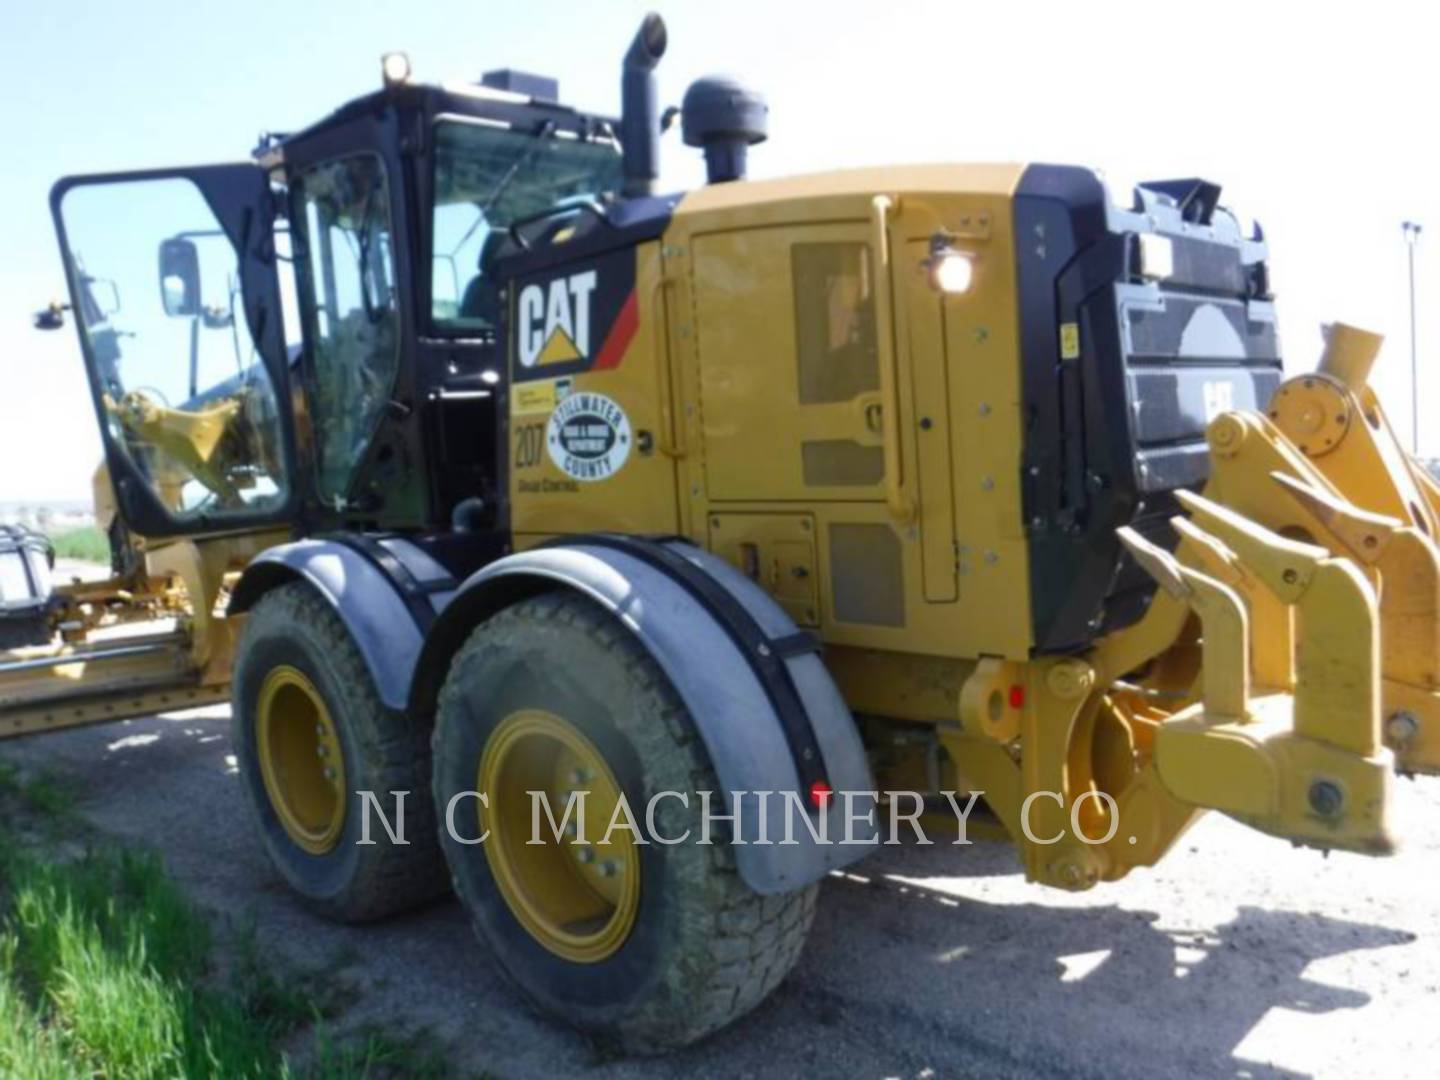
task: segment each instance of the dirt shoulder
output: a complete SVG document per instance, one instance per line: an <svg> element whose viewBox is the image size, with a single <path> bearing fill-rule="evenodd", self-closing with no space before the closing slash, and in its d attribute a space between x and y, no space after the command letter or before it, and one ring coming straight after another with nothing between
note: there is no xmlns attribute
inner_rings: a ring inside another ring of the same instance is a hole
<svg viewBox="0 0 1440 1080"><path fill-rule="evenodd" d="M823 886L813 937L794 974L758 1012L699 1046L664 1059L605 1060L582 1038L531 1013L508 989L452 900L363 929L329 925L293 903L253 835L229 745L227 710L220 708L0 743L0 758L65 773L79 783L78 811L105 833L152 845L190 896L224 920L254 921L262 947L301 969L324 970L347 1005L333 1023L338 1035L375 1026L430 1042L462 1072L506 1077L573 1075L608 1077L856 1075L877 1077L1028 1076L1431 1076L1440 1038L1434 1019L1440 1000L1440 836L1440 782L1399 782L1397 796L1407 843L1401 855L1382 861L1296 850L1212 815L1186 836L1161 868L1075 897L1026 885L1010 849L997 845L890 848Z"/></svg>

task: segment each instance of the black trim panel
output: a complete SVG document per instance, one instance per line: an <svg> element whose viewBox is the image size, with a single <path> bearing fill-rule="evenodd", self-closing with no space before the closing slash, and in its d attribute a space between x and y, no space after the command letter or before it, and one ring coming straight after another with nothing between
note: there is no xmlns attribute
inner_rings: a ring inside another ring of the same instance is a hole
<svg viewBox="0 0 1440 1080"><path fill-rule="evenodd" d="M456 590L459 584L453 577L447 576L422 582L401 559L383 545L382 540L393 538L390 534L335 533L316 537L344 545L376 566L395 586L398 593L422 634L428 633L437 613L431 599L434 594Z"/></svg>
<svg viewBox="0 0 1440 1080"><path fill-rule="evenodd" d="M1140 618L1149 603L1154 584L1124 555L1115 529L1127 525L1168 548L1177 542L1168 520L1179 511L1176 489L1202 486L1210 473L1205 427L1221 411L1264 408L1280 379L1281 360L1260 235L1243 237L1236 219L1217 205L1219 189L1200 180L1141 186L1133 211L1113 206L1100 180L1088 169L1032 164L1016 189L1014 215L1023 394L1022 492L1029 547L1033 647L1038 654L1074 652ZM1152 255L1169 248L1171 271L1142 266L1142 252L1153 243Z"/></svg>

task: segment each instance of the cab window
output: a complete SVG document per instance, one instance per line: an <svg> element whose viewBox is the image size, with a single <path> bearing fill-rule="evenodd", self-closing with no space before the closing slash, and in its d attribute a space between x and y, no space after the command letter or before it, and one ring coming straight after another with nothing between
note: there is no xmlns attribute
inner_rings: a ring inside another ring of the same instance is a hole
<svg viewBox="0 0 1440 1080"><path fill-rule="evenodd" d="M436 160L432 263L432 318L439 327L485 338L493 333L500 315L500 284L492 266L511 225L551 210L595 202L619 189L622 179L621 160L616 143L607 139L588 141L558 136L551 132L529 133L457 119L441 119L435 127Z"/></svg>
<svg viewBox="0 0 1440 1080"><path fill-rule="evenodd" d="M100 410L112 446L156 496L173 522L222 521L227 517L250 515L284 505L287 494L279 399L246 320L236 248L221 227L205 196L192 180L178 176L145 180L85 183L64 193L61 208L68 245L65 254L76 298L76 314L97 387Z"/></svg>
<svg viewBox="0 0 1440 1080"><path fill-rule="evenodd" d="M388 185L384 165L376 155L362 155L324 163L302 174L296 188L297 276L309 347L306 385L318 495L328 504L344 510L362 457L382 418L398 374L400 338Z"/></svg>

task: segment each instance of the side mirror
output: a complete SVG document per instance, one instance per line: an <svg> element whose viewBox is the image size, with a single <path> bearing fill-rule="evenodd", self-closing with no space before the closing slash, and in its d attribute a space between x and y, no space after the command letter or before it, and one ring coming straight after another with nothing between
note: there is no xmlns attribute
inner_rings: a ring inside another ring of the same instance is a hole
<svg viewBox="0 0 1440 1080"><path fill-rule="evenodd" d="M201 314L200 270L197 249L192 241L177 236L162 241L159 247L159 275L162 304L165 314L174 317L193 317Z"/></svg>
<svg viewBox="0 0 1440 1080"><path fill-rule="evenodd" d="M49 331L63 329L65 322L65 312L69 309L69 305L55 299L47 307L35 313L33 320L34 327L40 330Z"/></svg>

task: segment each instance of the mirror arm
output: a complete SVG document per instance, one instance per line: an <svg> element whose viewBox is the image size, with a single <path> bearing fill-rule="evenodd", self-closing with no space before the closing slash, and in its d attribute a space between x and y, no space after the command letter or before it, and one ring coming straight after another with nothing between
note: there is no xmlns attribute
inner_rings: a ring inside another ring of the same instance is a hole
<svg viewBox="0 0 1440 1080"><path fill-rule="evenodd" d="M191 318L190 341L189 374L189 396L192 400L198 396L199 348L200 316Z"/></svg>

